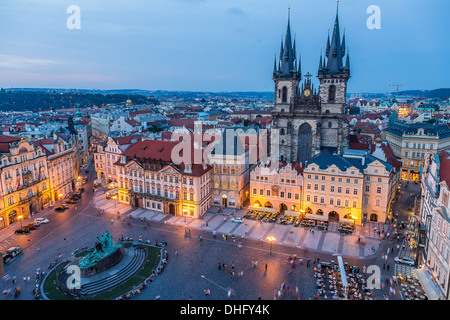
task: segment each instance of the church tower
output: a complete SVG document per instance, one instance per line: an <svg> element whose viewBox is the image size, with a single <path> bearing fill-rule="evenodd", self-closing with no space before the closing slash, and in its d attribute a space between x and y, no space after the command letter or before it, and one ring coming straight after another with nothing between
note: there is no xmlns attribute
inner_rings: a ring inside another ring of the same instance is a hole
<svg viewBox="0 0 450 320"><path fill-rule="evenodd" d="M299 93L299 83L301 79L300 63L298 62L297 57L295 39L292 43L292 39L290 27L290 10L289 8L288 19L288 23L284 43L282 38L278 65L276 57L274 63L273 78L275 85L275 109L278 111L288 111Z"/></svg>
<svg viewBox="0 0 450 320"><path fill-rule="evenodd" d="M345 49L345 34L341 41L339 26L338 11L337 9L333 33L330 41L328 34L325 57L321 54L319 63L318 78L320 82L319 90L315 89L311 81L312 74L307 73L300 87L301 77L301 66L300 59L297 60L296 44L292 40L290 26L290 11L288 18L288 24L285 38L281 45L279 61L275 58L273 70L273 77L275 88L274 108L272 112L272 135L279 140L279 156L281 161L305 163L317 154L324 152L342 154L349 144L349 126L345 116L345 110L347 82L350 77L349 56Z"/></svg>
<svg viewBox="0 0 450 320"><path fill-rule="evenodd" d="M321 102L321 109L324 114L324 118L322 122L322 130L321 134L322 148L327 148L341 155L348 146L348 124L345 117L345 111L347 87L347 83L350 77L349 55L345 47L345 32L341 40L340 33L338 11L337 7L331 42L328 34L326 46L325 57L320 56L318 75L320 83L319 93ZM346 54L345 65L344 58Z"/></svg>

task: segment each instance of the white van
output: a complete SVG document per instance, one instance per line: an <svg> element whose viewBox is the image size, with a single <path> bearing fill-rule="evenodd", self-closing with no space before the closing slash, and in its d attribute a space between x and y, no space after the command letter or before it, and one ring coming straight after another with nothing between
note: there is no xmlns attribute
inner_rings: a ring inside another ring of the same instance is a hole
<svg viewBox="0 0 450 320"><path fill-rule="evenodd" d="M49 220L45 218L36 218L34 221L35 223L39 225L40 224L44 224L49 223Z"/></svg>

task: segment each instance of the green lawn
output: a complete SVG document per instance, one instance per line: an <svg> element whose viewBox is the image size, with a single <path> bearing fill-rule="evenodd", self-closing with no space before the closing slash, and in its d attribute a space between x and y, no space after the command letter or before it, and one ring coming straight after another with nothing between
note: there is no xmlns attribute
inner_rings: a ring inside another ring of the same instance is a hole
<svg viewBox="0 0 450 320"><path fill-rule="evenodd" d="M160 260L160 254L161 248L157 248L139 243L138 247L144 249L146 252L146 260L138 272L115 288L105 291L94 296L77 298L65 293L58 288L56 284L56 275L60 273L63 268L70 262L68 261L59 266L49 274L44 284L44 291L49 299L56 300L111 300L131 290L142 282L150 275L151 271L157 267ZM131 246L131 243L123 243L126 248ZM87 254L89 250L83 252L83 254ZM82 256L81 252L76 256ZM146 284L151 286L151 283Z"/></svg>

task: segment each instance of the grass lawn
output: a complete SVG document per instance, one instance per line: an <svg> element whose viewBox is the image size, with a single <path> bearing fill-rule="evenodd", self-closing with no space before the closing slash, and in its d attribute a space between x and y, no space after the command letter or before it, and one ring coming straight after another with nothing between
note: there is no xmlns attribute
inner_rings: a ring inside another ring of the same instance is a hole
<svg viewBox="0 0 450 320"><path fill-rule="evenodd" d="M83 297L76 298L61 291L56 284L56 277L69 262L68 261L60 265L49 274L44 284L44 291L49 299L56 300L111 300L131 290L142 282L150 275L151 271L157 267L160 260L160 256L161 248L157 248L143 244L139 244L138 247L146 251L146 259L138 272L119 285L109 290L100 293L95 296ZM91 252L87 250L76 255L79 257ZM122 243L126 248L131 246L133 243Z"/></svg>

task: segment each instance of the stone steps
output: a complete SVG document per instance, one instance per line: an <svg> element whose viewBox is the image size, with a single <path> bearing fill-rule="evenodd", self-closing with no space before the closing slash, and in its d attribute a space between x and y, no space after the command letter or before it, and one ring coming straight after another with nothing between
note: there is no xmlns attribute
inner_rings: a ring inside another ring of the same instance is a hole
<svg viewBox="0 0 450 320"><path fill-rule="evenodd" d="M146 258L145 251L141 249L135 249L133 258L128 265L117 273L103 279L98 280L87 284L82 286L79 292L80 295L94 295L103 291L107 290L116 286L123 282L132 276L141 266Z"/></svg>

